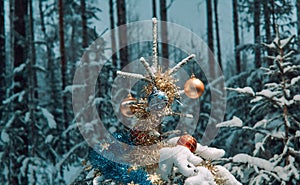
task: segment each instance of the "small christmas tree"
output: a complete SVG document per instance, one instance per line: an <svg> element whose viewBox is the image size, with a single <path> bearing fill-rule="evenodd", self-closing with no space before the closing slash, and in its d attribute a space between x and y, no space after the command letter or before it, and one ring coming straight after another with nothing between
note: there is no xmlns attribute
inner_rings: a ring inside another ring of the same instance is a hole
<svg viewBox="0 0 300 185"><path fill-rule="evenodd" d="M152 66L142 57L140 60L147 72L147 75L118 71L117 74L123 77L138 79L147 83L143 87L144 97L137 99L130 94L120 102L120 111L125 118L134 118L136 121L134 127L123 132L115 132L112 137L108 137L99 141L90 153L89 160L93 170L89 175L93 180L93 184L113 184L113 183L130 185L131 184L149 185L154 184L180 184L195 185L204 183L214 185L238 185L240 184L224 167L213 164L211 160L217 159L221 157L226 153L223 150L200 145L194 137L185 133L181 133L176 130L163 133L161 126L161 120L166 116L173 116L175 115L193 118L191 114L178 113L172 110L172 104L179 103L181 94L184 93L190 98L195 99L199 98L204 92L204 83L193 75L186 82L181 92L175 83L179 80L173 76L181 67L193 59L195 55L190 55L168 70L163 71L158 62L157 51L157 22L155 18L153 20L153 58ZM172 134L177 134L182 135L179 137L168 137Z"/></svg>

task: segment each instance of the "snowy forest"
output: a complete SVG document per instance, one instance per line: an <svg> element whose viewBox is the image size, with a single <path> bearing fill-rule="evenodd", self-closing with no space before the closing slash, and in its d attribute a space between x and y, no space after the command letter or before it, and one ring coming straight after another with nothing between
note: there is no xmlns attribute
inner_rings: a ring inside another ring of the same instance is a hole
<svg viewBox="0 0 300 185"><path fill-rule="evenodd" d="M27 184L38 185L135 184L150 185L154 184L219 185L251 184L296 185L300 183L300 0L151 0L1 0L0 7L0 184L7 185ZM112 139L122 143L120 148ZM195 91L191 84L198 83ZM149 149L153 144L156 148ZM138 146L149 147L144 149Z"/></svg>

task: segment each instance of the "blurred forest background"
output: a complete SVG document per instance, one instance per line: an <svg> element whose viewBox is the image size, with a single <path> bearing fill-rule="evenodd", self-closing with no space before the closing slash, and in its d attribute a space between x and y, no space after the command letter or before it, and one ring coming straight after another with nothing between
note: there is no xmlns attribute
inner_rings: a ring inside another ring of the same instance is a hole
<svg viewBox="0 0 300 185"><path fill-rule="evenodd" d="M230 87L227 96L227 107L225 120L230 120L237 117L243 121L243 127L222 128L212 145L227 151L227 166L243 183L274 184L295 184L299 183L300 138L300 115L299 111L300 73L300 0L194 0L189 2L181 0L154 0L150 1L118 0L1 0L0 9L0 132L0 184L58 184L85 183L85 169L81 162L87 158L89 148L78 130L72 110L72 98L71 91L74 72L85 50L98 38L92 47L98 48L97 57L101 58L101 50L107 49L101 36L108 30L130 22L156 17L160 20L176 22L177 18L192 27L185 26L193 31L206 42L223 71L227 87ZM124 48L108 59L99 77L99 86L96 96L103 98L96 104L109 132L115 132L125 128L114 115L109 95L113 78L118 70L137 58L151 54L151 44L143 43ZM201 97L201 109L199 122L194 135L199 141L206 126L210 111L210 95L209 90ZM160 44L159 56L176 61L187 56L179 50L166 44ZM125 42L136 36L138 30L127 30L113 34L111 38L112 47ZM178 3L196 5L201 14L200 18L190 19L188 13L192 11L183 6L181 12L174 12L171 8ZM164 41L176 38L164 23L158 36ZM248 160L236 160L230 157L242 153L247 154ZM271 44L265 47L261 44L288 38L281 43L286 45ZM200 70L195 70L196 76L205 78ZM165 125L170 127L176 120L169 120ZM231 22L223 30L224 22ZM214 66L210 65L210 71L214 74ZM233 42L228 45L228 34ZM148 17L144 18L143 12L147 12ZM254 160L263 161L251 164ZM225 3L228 8L224 12ZM276 35L276 29L281 33ZM195 32L199 28L202 32ZM143 11L132 11L138 9ZM221 17L219 11L223 12Z"/></svg>

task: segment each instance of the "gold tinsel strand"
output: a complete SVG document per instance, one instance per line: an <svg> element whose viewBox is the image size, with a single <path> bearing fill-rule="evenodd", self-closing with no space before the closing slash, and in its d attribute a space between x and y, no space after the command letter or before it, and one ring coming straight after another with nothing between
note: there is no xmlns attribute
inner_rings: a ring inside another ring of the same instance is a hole
<svg viewBox="0 0 300 185"><path fill-rule="evenodd" d="M161 71L158 71L155 76L154 83L149 83L146 87L145 85L145 90L146 96L148 96L152 93L153 89L153 85L154 86L158 88L158 90L165 92L167 95L169 100L168 101L168 102L170 106L173 102L175 98L179 98L180 97L179 92L179 88L175 83L178 81L174 79L173 76L168 75L168 73L161 73Z"/></svg>
<svg viewBox="0 0 300 185"><path fill-rule="evenodd" d="M227 179L219 176L218 174L217 176L218 169L213 165L211 160L205 160L201 162L199 166L202 166L206 168L211 172L214 177L214 180L217 185L224 185Z"/></svg>

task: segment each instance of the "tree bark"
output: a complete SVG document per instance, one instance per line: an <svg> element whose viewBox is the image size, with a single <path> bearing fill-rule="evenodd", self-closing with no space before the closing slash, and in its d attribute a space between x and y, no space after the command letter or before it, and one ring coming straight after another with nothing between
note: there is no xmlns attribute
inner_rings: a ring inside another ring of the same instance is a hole
<svg viewBox="0 0 300 185"><path fill-rule="evenodd" d="M64 13L63 8L64 10L63 4L63 0L58 0L58 5L59 31L59 39L60 47L59 45L60 50L61 72L61 78L62 82L61 89L63 92L67 84L67 73L66 75L67 66L65 50L64 31ZM62 101L63 117L64 129L67 129L68 127L67 101L67 97L64 95L62 95ZM68 136L66 136L66 137L68 141ZM68 146L65 147L68 148Z"/></svg>
<svg viewBox="0 0 300 185"><path fill-rule="evenodd" d="M1 1L0 4L0 59L1 57L0 64L0 100L0 104L2 104L2 102L5 98L6 90L6 81L5 77L6 71L6 66L5 49L5 33L4 10L4 1ZM1 113L0 117L2 118L2 113ZM2 107L0 107L0 110L2 110ZM3 112L4 111L0 111L1 112Z"/></svg>
<svg viewBox="0 0 300 185"><path fill-rule="evenodd" d="M28 73L29 79L29 102L30 122L30 128L31 126L30 133L30 139L31 145L29 149L30 154L34 157L35 135L35 126L36 120L35 115L35 111L37 107L37 103L38 95L36 90L37 84L36 72L35 72L34 68L36 61L36 53L34 41L34 26L32 0L29 0L28 4L29 8L29 30L28 39L30 46L29 52L28 55L30 59L29 64L29 75Z"/></svg>
<svg viewBox="0 0 300 185"><path fill-rule="evenodd" d="M115 29L114 13L114 7L113 0L109 0L109 4L110 20L111 37L111 47L113 55L112 56L112 62L114 67L116 68L118 67L117 62L116 44L115 32L114 27Z"/></svg>
<svg viewBox="0 0 300 185"><path fill-rule="evenodd" d="M157 12L156 1L157 0L152 0L152 13L153 17L157 17L157 13L155 12Z"/></svg>
<svg viewBox="0 0 300 185"><path fill-rule="evenodd" d="M237 46L238 47L240 43L239 36L239 27L238 6L238 1L236 0L234 0L232 1L233 5L233 21L234 39L234 50L236 66L236 71L238 75L241 71L241 66L240 51L237 50Z"/></svg>
<svg viewBox="0 0 300 185"><path fill-rule="evenodd" d="M297 1L297 5L296 3L297 9L297 32L298 38L297 36L298 40L298 47L300 47L300 1L298 0Z"/></svg>
<svg viewBox="0 0 300 185"><path fill-rule="evenodd" d="M218 58L218 62L221 69L222 71L222 60L221 53L220 38L219 30L218 15L218 0L214 0L214 9L215 23L216 39L217 48L218 54L217 53Z"/></svg>
<svg viewBox="0 0 300 185"><path fill-rule="evenodd" d="M14 62L14 66L15 68L20 66L20 65L25 63L27 50L26 43L26 32L27 28L26 27L26 23L25 19L28 13L27 6L29 1L25 0L14 0L14 23L13 21L14 27L14 40L13 45L14 59L13 57ZM16 82L20 84L20 85L14 88L15 93L19 92L25 88L23 87L27 87L27 78L24 78L24 73L19 73L14 76L15 83Z"/></svg>
<svg viewBox="0 0 300 185"><path fill-rule="evenodd" d="M160 10L161 24L161 32L162 50L162 56L164 60L165 58L164 64L163 66L169 67L168 60L167 61L169 55L168 48L168 36L167 23L167 9L166 0L160 0Z"/></svg>
<svg viewBox="0 0 300 185"><path fill-rule="evenodd" d="M87 28L87 24L86 9L86 4L85 0L80 0L81 6L81 11L82 27L82 48L84 48L88 47Z"/></svg>
<svg viewBox="0 0 300 185"><path fill-rule="evenodd" d="M260 0L254 0L254 17L254 33L255 47L255 66L256 68L260 68L261 66L261 58L260 43Z"/></svg>
<svg viewBox="0 0 300 185"><path fill-rule="evenodd" d="M126 24L126 5L125 0L118 0L117 3L117 8L118 14L117 12L118 17L118 21L117 25L119 26L124 25L124 26L121 27L120 26L118 36L119 34L119 41L120 53L119 51L120 59L120 66L121 68L125 66L128 62L128 56L127 37L127 29L125 25L124 24Z"/></svg>
<svg viewBox="0 0 300 185"><path fill-rule="evenodd" d="M13 56L12 61L13 59L14 68L20 67L21 65L26 63L26 60L28 51L26 34L28 29L26 23L26 19L28 16L28 0L15 0L13 5L14 9L12 10L13 16L13 30L10 31L14 32L13 34ZM23 129L22 133L18 133L16 137L21 138L22 145L17 147L16 143L13 143L13 151L18 155L23 155L26 157L30 156L28 152L29 141L30 143L28 136L30 128L23 126L22 120L17 120L13 123L15 127L20 127ZM28 72L28 65L25 70L14 74L14 84L18 84L14 88L14 93L16 94L28 89L28 76L27 78ZM19 170L20 164L21 166L21 161L13 165L13 170L10 182L10 184L19 183L18 180L25 184L28 184L28 176L19 175L20 171ZM16 101L13 105L14 112L22 111L24 113L28 111L28 91L27 91L24 99L20 102ZM14 160L12 157L12 161Z"/></svg>
<svg viewBox="0 0 300 185"><path fill-rule="evenodd" d="M212 5L212 1L210 0L206 0L207 10L207 36L208 46L210 50L209 52L208 50L209 63L210 69L210 73L213 79L215 76L215 72L214 57L212 55L214 52L213 34L213 24Z"/></svg>
<svg viewBox="0 0 300 185"><path fill-rule="evenodd" d="M263 2L263 7L265 26L265 37L266 35L265 43L270 43L272 41L271 34L271 22L270 17L271 19L269 5L269 0L265 0L261 2ZM268 48L266 48L268 56L273 56L272 51ZM271 60L267 60L268 62L267 61L268 66L271 65L272 65L273 61Z"/></svg>

